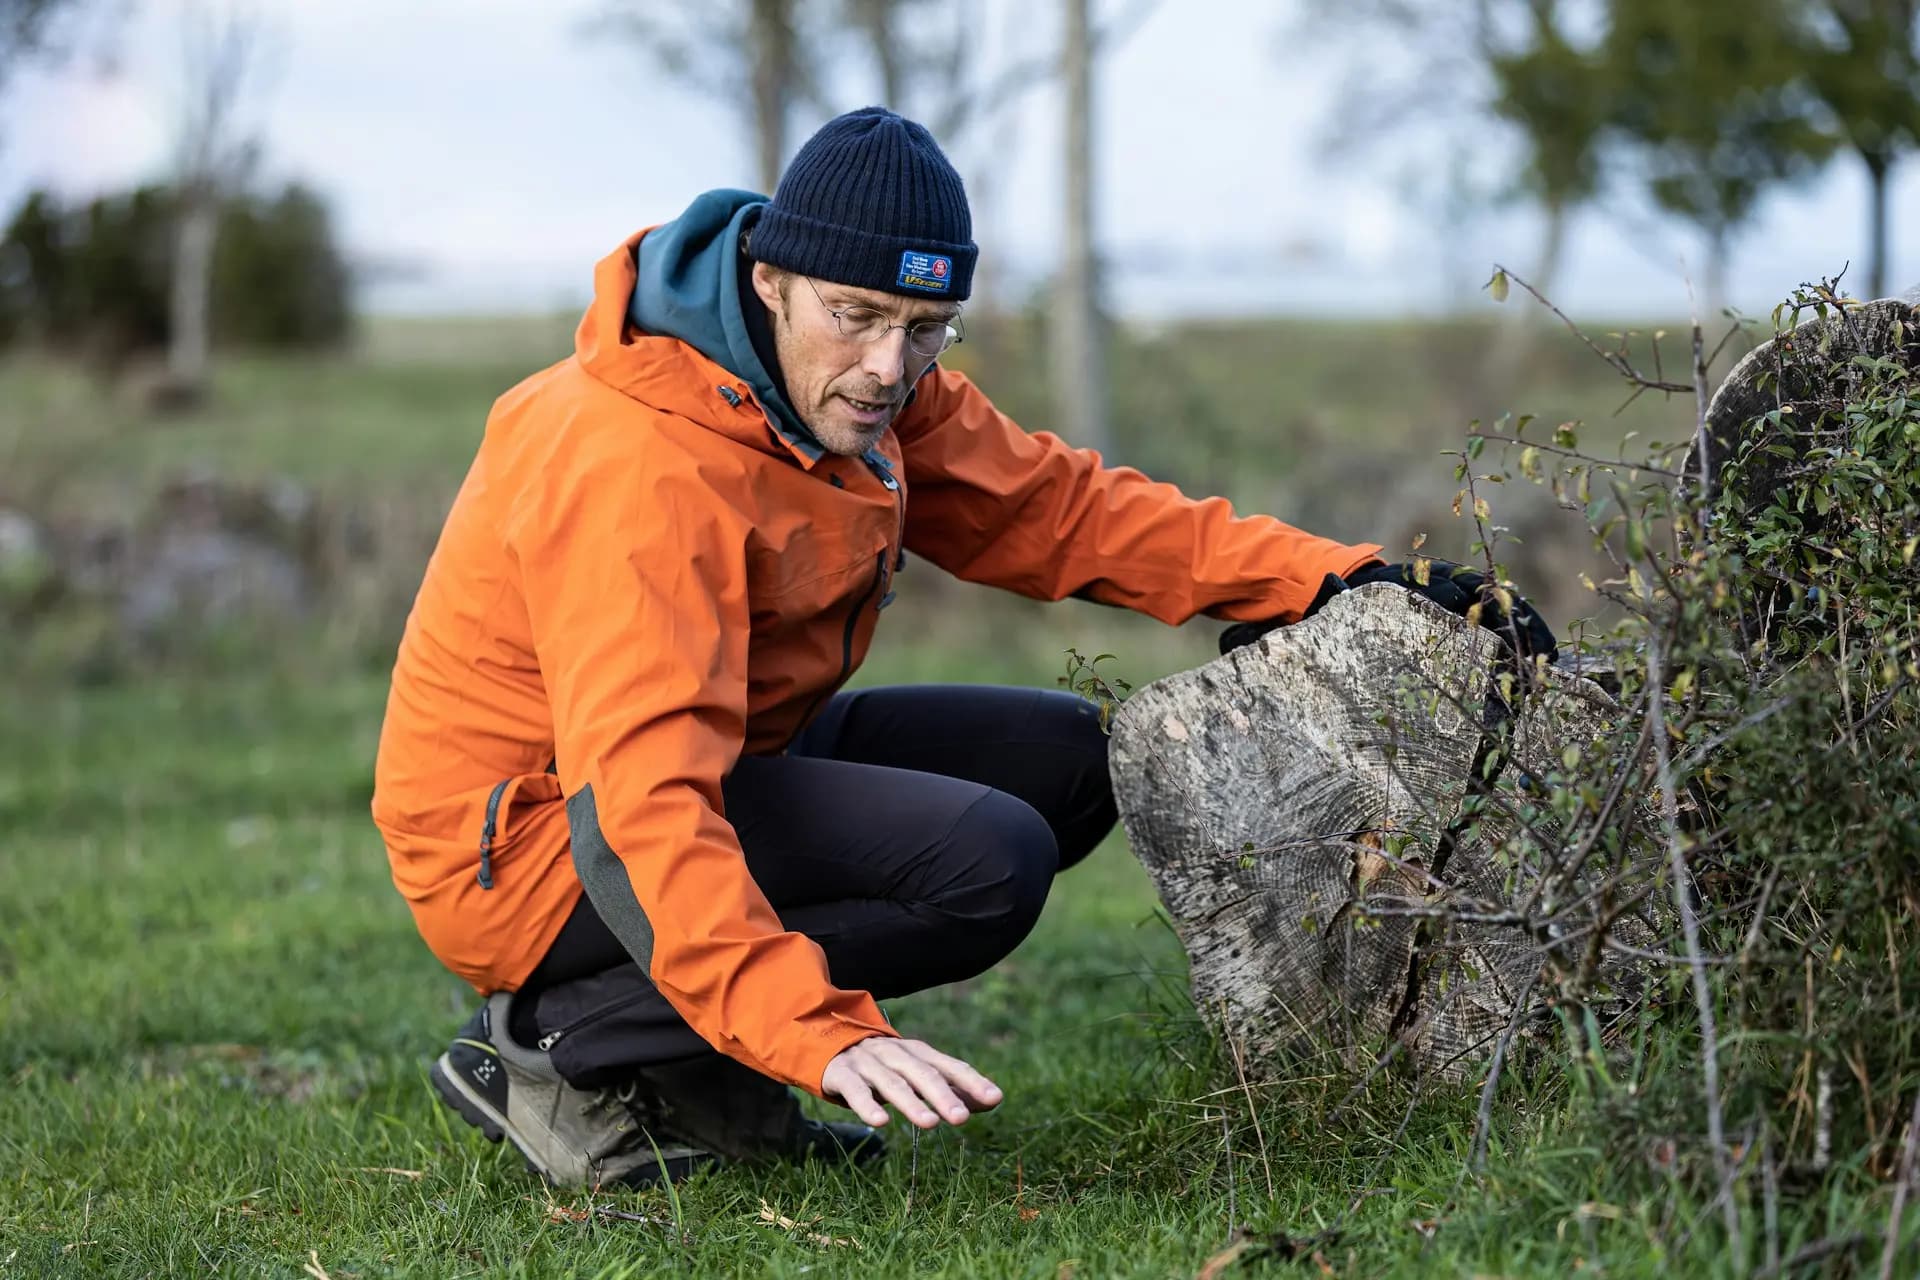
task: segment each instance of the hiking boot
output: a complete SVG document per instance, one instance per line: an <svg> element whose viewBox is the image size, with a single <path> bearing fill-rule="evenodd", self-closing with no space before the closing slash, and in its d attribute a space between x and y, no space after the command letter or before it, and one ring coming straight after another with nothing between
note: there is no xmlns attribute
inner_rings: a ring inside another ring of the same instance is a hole
<svg viewBox="0 0 1920 1280"><path fill-rule="evenodd" d="M647 1093L634 1082L617 1089L581 1090L564 1082L546 1053L518 1045L507 1030L511 993L500 992L489 997L430 1069L431 1080L444 1101L491 1141L511 1140L533 1171L554 1187L641 1186L663 1180L679 1181L714 1161L709 1153L670 1138L652 1119Z"/></svg>
<svg viewBox="0 0 1920 1280"><path fill-rule="evenodd" d="M673 1063L639 1068L640 1079L651 1094L651 1103L660 1128L680 1140L730 1160L754 1163L814 1159L860 1165L884 1155L885 1141L875 1129L857 1122L823 1122L806 1118L793 1091L741 1063L716 1053Z"/></svg>

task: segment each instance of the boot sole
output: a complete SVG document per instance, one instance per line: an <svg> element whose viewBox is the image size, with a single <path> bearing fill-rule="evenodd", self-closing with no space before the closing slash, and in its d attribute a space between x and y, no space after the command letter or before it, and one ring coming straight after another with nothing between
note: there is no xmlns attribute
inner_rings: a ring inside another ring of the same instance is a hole
<svg viewBox="0 0 1920 1280"><path fill-rule="evenodd" d="M430 1078L442 1102L494 1144L507 1139L524 1158L527 1170L548 1185L558 1188L565 1185L536 1161L514 1134L511 1123L489 1104L468 1090L451 1067L449 1056L443 1053L430 1069ZM664 1178L676 1183L683 1181L699 1170L714 1165L714 1157L703 1154L688 1154L668 1158L649 1167L635 1170L607 1184L634 1187L658 1185Z"/></svg>

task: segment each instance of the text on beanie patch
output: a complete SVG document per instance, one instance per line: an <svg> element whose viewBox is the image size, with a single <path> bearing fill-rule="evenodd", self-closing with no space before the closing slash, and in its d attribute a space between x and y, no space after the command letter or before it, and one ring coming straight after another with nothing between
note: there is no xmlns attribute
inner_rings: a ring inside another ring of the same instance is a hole
<svg viewBox="0 0 1920 1280"><path fill-rule="evenodd" d="M936 293L946 293L951 289L952 258L941 255L906 251L902 254L896 286Z"/></svg>

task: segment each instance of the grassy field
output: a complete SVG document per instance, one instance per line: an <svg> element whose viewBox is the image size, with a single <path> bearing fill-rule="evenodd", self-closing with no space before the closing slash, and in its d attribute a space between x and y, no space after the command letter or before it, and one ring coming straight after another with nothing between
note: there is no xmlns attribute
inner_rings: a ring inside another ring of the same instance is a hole
<svg viewBox="0 0 1920 1280"><path fill-rule="evenodd" d="M1465 1176L1474 1099L1380 1078L1364 1091L1306 1063L1283 1084L1242 1090L1194 1021L1176 944L1138 867L1117 839L1060 882L1037 932L1008 962L980 980L892 1005L900 1026L973 1059L1007 1088L1007 1105L959 1131L896 1146L880 1168L850 1178L810 1169L722 1171L670 1193L551 1194L435 1103L425 1071L473 1000L424 950L391 883L366 807L384 684L379 666L290 640L268 653L137 672L96 688L6 676L0 699L0 1276L933 1275L1041 1278L1211 1275L1732 1277L1765 1259L1762 1207L1743 1203L1750 1258L1725 1257L1716 1210L1636 1153L1613 1145L1601 1105L1551 1068L1503 1087L1488 1169ZM0 364L0 488L71 518L101 518L185 467L244 477L291 476L325 494L399 505L429 534L472 448L488 401L564 339L564 325L381 328L367 353L308 363L250 357L228 363L211 409L156 423L62 366ZM1474 331L1300 326L1141 339L1120 397L1133 444L1181 463L1164 434L1213 422L1208 468L1249 505L1319 504L1327 531L1357 539L1400 517L1377 487L1327 498L1330 477L1423 466L1442 507L1452 487L1434 457L1468 417L1510 409L1605 415L1617 389L1555 346L1528 376L1557 406L1490 403L1452 373L1476 350ZM1211 653L1213 627L1170 630L1089 606L987 605L920 572L905 592L863 681L958 679L1052 684L1064 646L1117 651L1134 679L1191 665ZM1878 1251L1886 1193L1863 1182L1814 1207L1787 1206L1770 1237L1774 1256L1855 1231L1860 1245L1778 1274L1807 1275ZM1685 1039L1656 1041L1617 1077L1622 1097ZM1009 372L1009 405L1030 418L1038 392L1025 365ZM417 550L384 570L417 581ZM1393 362L1403 378L1370 377L1369 360Z"/></svg>
<svg viewBox="0 0 1920 1280"><path fill-rule="evenodd" d="M216 684L170 680L125 690L19 694L0 766L0 979L0 1275L299 1275L314 1255L328 1275L905 1275L1083 1277L1193 1275L1244 1228L1311 1242L1293 1267L1308 1275L1732 1275L1696 1205L1649 1184L1635 1201L1616 1198L1635 1178L1604 1166L1553 1080L1506 1091L1495 1161L1485 1180L1462 1181L1472 1100L1432 1093L1411 1113L1400 1085L1383 1081L1329 1124L1346 1086L1315 1073L1250 1097L1214 1071L1185 1001L1180 956L1138 868L1116 841L1059 883L1037 934L1004 965L973 983L897 1002L901 1027L971 1056L1007 1088L1008 1103L964 1129L896 1148L877 1171L848 1178L809 1168L705 1175L677 1193L551 1194L434 1101L425 1067L467 1011L471 997L429 957L391 886L364 804L383 689L375 678L302 685L251 676ZM804 1229L762 1223L762 1203Z"/></svg>

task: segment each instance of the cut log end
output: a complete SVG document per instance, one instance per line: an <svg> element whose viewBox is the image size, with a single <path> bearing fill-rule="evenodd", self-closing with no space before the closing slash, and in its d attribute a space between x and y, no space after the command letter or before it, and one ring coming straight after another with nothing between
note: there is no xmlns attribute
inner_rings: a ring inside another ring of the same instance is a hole
<svg viewBox="0 0 1920 1280"><path fill-rule="evenodd" d="M1115 719L1111 749L1112 771L1126 833L1166 904L1189 955L1195 1002L1260 1063L1285 1045L1339 1050L1357 1067L1391 1039L1423 1070L1456 1075L1490 1048L1542 964L1542 952L1517 930L1439 921L1431 909L1463 897L1500 899L1515 871L1496 860L1504 832L1492 816L1466 828L1460 814L1486 755L1490 676L1500 647L1492 636L1410 593L1384 584L1343 593L1312 619L1134 693ZM1613 701L1591 682L1549 671L1546 690L1528 699L1507 731L1507 768L1550 772L1566 744L1589 746L1606 732Z"/></svg>

